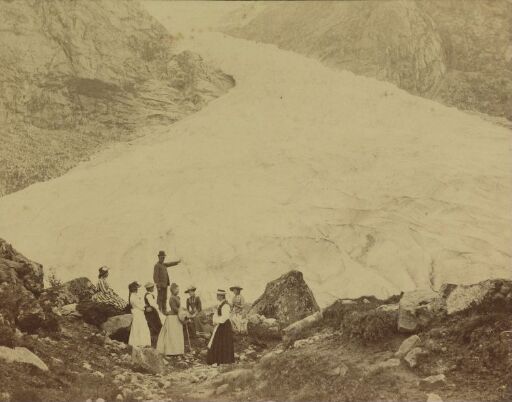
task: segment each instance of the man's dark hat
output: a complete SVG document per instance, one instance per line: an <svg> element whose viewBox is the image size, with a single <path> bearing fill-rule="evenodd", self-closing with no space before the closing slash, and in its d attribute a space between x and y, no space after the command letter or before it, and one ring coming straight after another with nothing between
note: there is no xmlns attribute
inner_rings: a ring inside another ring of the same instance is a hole
<svg viewBox="0 0 512 402"><path fill-rule="evenodd" d="M158 254L159 258L160 256L164 256L165 258L166 254L165 251L161 250L161 252L160 250Z"/></svg>

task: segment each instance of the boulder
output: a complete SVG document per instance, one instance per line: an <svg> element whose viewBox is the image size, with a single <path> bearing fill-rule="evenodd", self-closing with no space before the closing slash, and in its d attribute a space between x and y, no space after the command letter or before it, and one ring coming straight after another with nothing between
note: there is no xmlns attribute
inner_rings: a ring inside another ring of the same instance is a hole
<svg viewBox="0 0 512 402"><path fill-rule="evenodd" d="M37 356L29 350L23 347L16 347L13 349L4 346L0 346L0 359L5 361L9 363L23 363L31 365L36 367L43 371L49 371L48 366Z"/></svg>
<svg viewBox="0 0 512 402"><path fill-rule="evenodd" d="M248 335L252 337L264 340L280 340L282 337L280 327L278 321L274 318L267 318L264 316L257 314L253 314L248 317L247 330Z"/></svg>
<svg viewBox="0 0 512 402"><path fill-rule="evenodd" d="M296 270L292 270L273 281L268 283L264 292L253 304L248 315L258 314L269 318L275 318L282 327L287 326L308 316L320 310L311 290L304 281L302 273Z"/></svg>
<svg viewBox="0 0 512 402"><path fill-rule="evenodd" d="M418 335L412 335L403 341L400 346L398 350L395 354L395 356L401 358L405 356L411 350L422 341L421 340Z"/></svg>
<svg viewBox="0 0 512 402"><path fill-rule="evenodd" d="M79 278L76 278L61 285L45 289L40 296L40 303L47 303L54 307L61 307L66 305L75 304L85 301L90 300L92 296L96 291L96 288L88 278L83 277Z"/></svg>
<svg viewBox="0 0 512 402"><path fill-rule="evenodd" d="M427 396L427 402L443 402L442 398L438 395L434 393L429 393Z"/></svg>
<svg viewBox="0 0 512 402"><path fill-rule="evenodd" d="M404 332L415 332L420 328L428 323L433 317L438 307L435 301L439 298L437 293L429 289L420 289L413 291L404 293L399 303L398 316L398 330Z"/></svg>
<svg viewBox="0 0 512 402"><path fill-rule="evenodd" d="M493 279L470 285L452 285L452 289L446 297L446 310L449 315L466 310L470 308L484 308L488 305L491 310L498 304L505 306L511 307L512 303L511 299L512 295L512 280Z"/></svg>
<svg viewBox="0 0 512 402"><path fill-rule="evenodd" d="M413 368L417 366L419 357L425 353L422 348L418 347L415 347L407 353L407 354L404 358L404 359L411 368Z"/></svg>
<svg viewBox="0 0 512 402"><path fill-rule="evenodd" d="M283 331L286 337L293 339L299 337L304 331L313 326L319 322L323 319L323 315L322 311L319 311L306 317L301 320L295 322L286 327Z"/></svg>
<svg viewBox="0 0 512 402"><path fill-rule="evenodd" d="M149 373L154 374L160 374L164 372L165 366L163 358L155 349L147 347L148 348L133 347L132 351L131 360L135 367Z"/></svg>
<svg viewBox="0 0 512 402"><path fill-rule="evenodd" d="M325 373L329 376L334 377L343 377L347 374L348 370L348 368L345 364L341 363L341 365L332 369L329 370Z"/></svg>
<svg viewBox="0 0 512 402"><path fill-rule="evenodd" d="M446 378L444 374L439 374L437 375L431 376L421 379L419 383L420 388L424 390L431 390L445 386L447 382L446 383Z"/></svg>
<svg viewBox="0 0 512 402"><path fill-rule="evenodd" d="M113 339L123 342L127 342L129 337L130 329L132 321L132 314L124 314L108 318L106 322L101 325L101 329L105 332L107 336Z"/></svg>
<svg viewBox="0 0 512 402"><path fill-rule="evenodd" d="M77 304L76 309L82 316L84 321L89 324L95 325L99 327L104 323L111 317L122 315L126 314L126 310L122 310L110 305L103 303L99 303L92 300L87 300Z"/></svg>

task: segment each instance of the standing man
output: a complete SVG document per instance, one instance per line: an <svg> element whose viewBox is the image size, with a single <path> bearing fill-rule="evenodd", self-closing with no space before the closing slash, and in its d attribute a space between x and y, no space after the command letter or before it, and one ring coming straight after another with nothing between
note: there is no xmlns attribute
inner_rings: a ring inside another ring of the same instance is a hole
<svg viewBox="0 0 512 402"><path fill-rule="evenodd" d="M158 253L158 261L154 267L154 273L153 278L157 288L157 303L160 310L164 315L167 310L166 302L167 300L167 289L170 285L170 281L168 273L166 268L178 265L182 260L178 260L171 262L166 263L165 260L166 254L163 250Z"/></svg>

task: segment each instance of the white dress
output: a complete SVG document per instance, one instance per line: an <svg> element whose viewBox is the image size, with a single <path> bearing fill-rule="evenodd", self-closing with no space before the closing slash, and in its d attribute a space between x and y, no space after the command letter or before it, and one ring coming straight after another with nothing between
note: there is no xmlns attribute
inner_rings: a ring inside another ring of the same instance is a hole
<svg viewBox="0 0 512 402"><path fill-rule="evenodd" d="M128 343L129 345L134 346L142 347L147 346L151 346L151 341L150 332L144 313L144 303L141 297L136 293L132 293L130 296L130 301L132 316L132 321Z"/></svg>

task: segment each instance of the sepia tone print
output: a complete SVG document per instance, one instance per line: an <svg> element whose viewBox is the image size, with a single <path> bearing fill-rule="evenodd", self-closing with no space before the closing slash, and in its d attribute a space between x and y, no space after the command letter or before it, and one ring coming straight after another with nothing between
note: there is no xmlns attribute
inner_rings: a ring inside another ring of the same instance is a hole
<svg viewBox="0 0 512 402"><path fill-rule="evenodd" d="M506 0L275 1L0 0L0 402L31 401L512 401L512 43L512 1Z"/></svg>

